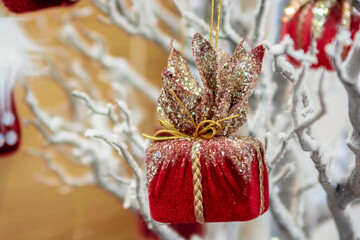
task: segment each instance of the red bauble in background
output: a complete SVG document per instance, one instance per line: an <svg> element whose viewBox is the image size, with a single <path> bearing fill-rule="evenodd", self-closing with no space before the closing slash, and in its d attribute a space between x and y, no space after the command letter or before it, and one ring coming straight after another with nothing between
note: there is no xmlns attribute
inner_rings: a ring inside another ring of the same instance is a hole
<svg viewBox="0 0 360 240"><path fill-rule="evenodd" d="M318 55L317 53L318 63L313 65L312 68L324 67L329 70L334 70L325 50L325 46L333 41L337 33L339 27L350 30L352 40L355 34L359 29L360 17L357 11L353 8L349 2L344 0L327 1L304 1L296 0L290 2L290 4L285 10L285 14L283 18L283 22L281 34L281 40L288 34L294 40L294 48L297 50L302 49L306 52L309 50L312 36L314 37L317 43ZM349 47L345 47L344 50L343 57L346 57ZM300 64L293 59L290 59L296 66Z"/></svg>
<svg viewBox="0 0 360 240"><path fill-rule="evenodd" d="M38 10L51 7L62 6L69 6L77 2L79 0L2 0L5 6L11 11L17 13L24 13Z"/></svg>
<svg viewBox="0 0 360 240"><path fill-rule="evenodd" d="M0 156L8 155L16 151L20 144L21 135L19 118L18 117L14 100L14 96L11 96L11 100L8 104L5 100L5 104L0 107Z"/></svg>

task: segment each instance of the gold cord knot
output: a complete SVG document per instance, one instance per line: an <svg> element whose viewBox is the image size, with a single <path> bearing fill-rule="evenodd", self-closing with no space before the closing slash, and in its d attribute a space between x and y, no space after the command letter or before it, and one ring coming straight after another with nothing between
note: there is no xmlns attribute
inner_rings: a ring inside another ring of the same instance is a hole
<svg viewBox="0 0 360 240"><path fill-rule="evenodd" d="M199 123L196 127L195 132L191 135L186 134L179 131L167 120L163 119L159 119L159 124L164 128L158 131L152 136L145 134L142 135L145 137L154 140L161 141L177 139L190 139L194 140L199 139L211 139L217 135L222 129L220 122L234 118L240 115L234 115L229 117L221 119L216 121L212 120L204 120ZM164 136L160 137L158 136L163 133L169 134L171 136Z"/></svg>
<svg viewBox="0 0 360 240"><path fill-rule="evenodd" d="M184 106L179 98L178 98L173 90L170 90L171 93L177 101L188 117L189 117L193 124L195 129L193 135L189 135L181 132L177 130L171 122L165 119L159 119L160 124L163 129L159 130L152 136L145 134L142 135L145 137L153 140L162 141L176 139L190 139L194 140L199 139L211 139L215 137L222 129L221 122L241 116L237 114L232 116L231 116L218 120L204 120L197 124L196 124L194 119ZM157 137L163 133L169 134L170 136Z"/></svg>

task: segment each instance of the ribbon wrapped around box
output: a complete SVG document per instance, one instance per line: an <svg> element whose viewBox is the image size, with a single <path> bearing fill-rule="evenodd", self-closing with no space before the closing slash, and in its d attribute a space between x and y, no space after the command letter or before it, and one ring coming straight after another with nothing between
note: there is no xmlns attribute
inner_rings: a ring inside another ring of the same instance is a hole
<svg viewBox="0 0 360 240"><path fill-rule="evenodd" d="M216 51L207 40L199 34L195 34L192 44L193 55L203 83L203 88L194 79L184 57L173 47L173 41L171 42L168 66L162 73L162 90L158 102L159 122L163 129L158 131L152 136L144 135L154 140L146 151L147 183L151 215L157 221L161 222L174 223L244 221L253 219L262 214L268 209L269 199L267 166L264 157L264 152L261 142L254 138L248 137L241 137L230 135L246 122L246 115L248 111L248 98L251 94L259 78L265 49L261 44L245 55L241 42L231 57L224 51L220 49Z"/></svg>

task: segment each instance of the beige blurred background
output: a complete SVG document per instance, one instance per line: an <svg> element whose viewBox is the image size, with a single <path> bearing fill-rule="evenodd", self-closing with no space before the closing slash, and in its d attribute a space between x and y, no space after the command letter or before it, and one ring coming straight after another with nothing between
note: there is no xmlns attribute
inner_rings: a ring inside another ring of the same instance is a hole
<svg viewBox="0 0 360 240"><path fill-rule="evenodd" d="M136 230L136 219L133 214L123 209L121 202L103 190L95 186L73 188L65 185L51 172L47 169L44 160L28 155L28 149L41 149L44 143L42 138L33 127L22 126L22 145L18 152L8 157L0 158L0 240L9 240L76 239L118 239L142 239ZM104 25L92 18L79 21L79 25L91 29L95 29L106 36L110 52L115 55L127 58L137 71L160 87L160 76L162 68L166 65L166 53L153 43L149 43L137 37L130 37L117 28ZM59 28L61 19L70 9L52 9L20 16L28 19L24 24L26 30L37 43L50 48L55 47L63 48L64 46L58 40ZM66 104L65 94L53 80L38 77L32 79L31 86L39 100L41 107L50 111ZM136 94L136 98L143 108L145 112L141 130L145 132L152 131L155 124L155 110L153 105ZM21 85L17 85L15 91L16 101L19 114L21 119L32 118L31 114L23 101L24 91ZM89 70L94 73L93 79L105 94L108 87L96 80L101 68L89 62L84 56L81 61L91 67ZM75 7L80 8L91 4L84 0ZM67 165L68 169L76 171L78 166ZM4 7L0 3L0 8L5 11ZM59 66L67 64L59 62ZM143 124L146 119L147 124Z"/></svg>

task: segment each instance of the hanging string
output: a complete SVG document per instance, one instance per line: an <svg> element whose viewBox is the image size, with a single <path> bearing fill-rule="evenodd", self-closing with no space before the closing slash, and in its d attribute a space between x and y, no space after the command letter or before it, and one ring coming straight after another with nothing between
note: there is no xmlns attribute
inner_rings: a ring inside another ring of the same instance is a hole
<svg viewBox="0 0 360 240"><path fill-rule="evenodd" d="M217 27L216 32L215 47L214 46L216 52L217 48L218 38L220 27L221 12L222 0L219 1L218 12Z"/></svg>
<svg viewBox="0 0 360 240"><path fill-rule="evenodd" d="M211 13L211 17L210 32L210 44L212 45L213 29L213 19L214 15L213 17L214 13L214 0L212 0Z"/></svg>
<svg viewBox="0 0 360 240"><path fill-rule="evenodd" d="M222 4L222 0L219 0L218 11L217 25L216 32L215 44L214 47L215 51L217 50L218 38L220 29L221 11ZM214 9L214 0L212 0L211 13L210 33L210 43L212 46L213 32L213 27Z"/></svg>

